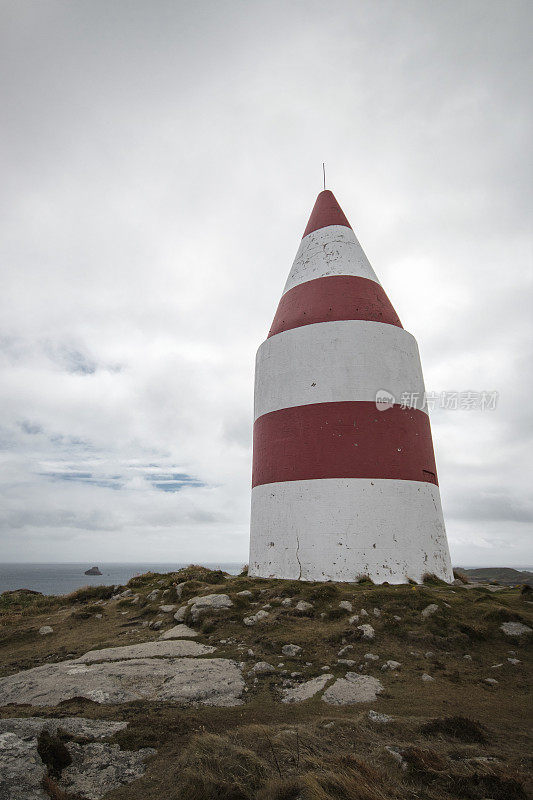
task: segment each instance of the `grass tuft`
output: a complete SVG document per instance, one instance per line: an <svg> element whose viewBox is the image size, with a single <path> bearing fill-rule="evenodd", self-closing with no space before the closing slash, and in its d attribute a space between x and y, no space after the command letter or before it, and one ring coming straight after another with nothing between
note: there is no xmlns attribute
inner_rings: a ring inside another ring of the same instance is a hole
<svg viewBox="0 0 533 800"><path fill-rule="evenodd" d="M420 730L423 734L430 735L443 735L460 741L466 743L478 743L483 744L487 742L487 737L484 729L479 722L460 716L453 716L449 717L435 719L423 725Z"/></svg>

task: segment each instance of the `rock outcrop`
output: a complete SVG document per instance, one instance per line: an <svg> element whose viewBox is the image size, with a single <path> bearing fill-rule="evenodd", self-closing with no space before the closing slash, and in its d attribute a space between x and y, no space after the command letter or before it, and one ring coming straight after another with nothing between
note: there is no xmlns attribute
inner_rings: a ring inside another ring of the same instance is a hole
<svg viewBox="0 0 533 800"><path fill-rule="evenodd" d="M9 718L0 720L0 758L2 765L0 773L0 798L7 800L49 800L49 796L44 790L42 784L48 771L38 751L38 738L43 730L55 735L60 732L87 740L83 743L66 740L65 745L71 763L63 769L57 781L60 790L79 794L88 800L100 800L107 792L127 784L140 777L144 772L146 759L156 752L152 747L134 751L122 750L117 746L102 741L128 726L126 722L111 722L69 717L58 719L30 717L21 719Z"/></svg>
<svg viewBox="0 0 533 800"><path fill-rule="evenodd" d="M244 683L240 665L233 660L220 658L198 659L194 657L213 654L215 648L186 640L149 642L135 645L91 651L77 659L37 667L0 679L0 705L29 703L38 706L54 705L75 697L81 697L103 704L125 703L135 700L166 700L189 705L201 704L217 706L232 706L240 704Z"/></svg>

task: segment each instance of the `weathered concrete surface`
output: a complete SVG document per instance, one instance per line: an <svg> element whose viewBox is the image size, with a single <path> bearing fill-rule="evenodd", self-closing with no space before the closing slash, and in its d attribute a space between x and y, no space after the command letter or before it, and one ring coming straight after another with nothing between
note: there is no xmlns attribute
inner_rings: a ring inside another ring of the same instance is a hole
<svg viewBox="0 0 533 800"><path fill-rule="evenodd" d="M357 703L374 701L379 693L383 692L383 686L379 680L371 676L348 672L344 678L339 678L326 690L322 696L322 700L332 705L349 705Z"/></svg>
<svg viewBox="0 0 533 800"><path fill-rule="evenodd" d="M323 689L327 682L331 680L333 676L329 674L318 676L294 687L282 690L282 703L293 703L302 702L310 698Z"/></svg>
<svg viewBox="0 0 533 800"><path fill-rule="evenodd" d="M239 664L228 659L155 658L133 658L129 660L87 664L76 661L70 661L38 667L0 679L0 704L56 705L61 702L76 697L83 697L101 704L123 703L135 700L168 700L186 704L201 704L217 706L233 706L241 704L240 697L244 688L244 682ZM155 644L179 644L168 642Z"/></svg>
<svg viewBox="0 0 533 800"><path fill-rule="evenodd" d="M185 640L186 641L155 641L119 647L114 647L91 651L74 660L78 662L87 663L113 661L128 659L162 657L180 657L212 654L216 648Z"/></svg>
<svg viewBox="0 0 533 800"><path fill-rule="evenodd" d="M106 722L73 717L60 719L34 718L12 718L0 720L0 800L49 800L48 794L40 786L48 770L37 752L37 737L44 728L53 734L59 729L68 733L93 739L101 739L112 735L128 725L124 722ZM118 746L99 741L84 744L65 742L73 763L63 771L59 783L61 789L79 793L88 800L99 800L108 791L129 783L142 775L145 769L145 760L156 750L121 751Z"/></svg>

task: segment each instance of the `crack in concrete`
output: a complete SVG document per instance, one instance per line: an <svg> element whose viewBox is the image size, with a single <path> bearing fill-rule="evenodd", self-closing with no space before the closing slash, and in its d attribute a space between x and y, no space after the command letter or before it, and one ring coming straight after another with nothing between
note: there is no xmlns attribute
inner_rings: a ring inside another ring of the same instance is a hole
<svg viewBox="0 0 533 800"><path fill-rule="evenodd" d="M298 580L302 579L301 578L302 572L302 566L299 557L299 538L297 534L296 535L297 546L295 556L296 554L296 559L298 563L299 567L299 571Z"/></svg>

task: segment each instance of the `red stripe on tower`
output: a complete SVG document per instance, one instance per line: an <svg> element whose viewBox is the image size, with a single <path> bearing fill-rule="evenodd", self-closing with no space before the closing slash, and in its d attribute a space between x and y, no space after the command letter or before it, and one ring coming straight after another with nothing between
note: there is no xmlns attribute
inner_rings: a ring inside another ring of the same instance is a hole
<svg viewBox="0 0 533 800"><path fill-rule="evenodd" d="M435 463L428 415L422 411L395 405L384 413L377 410L375 402L333 402L287 408L265 414L257 419L254 425L252 486L283 481L340 478L370 478L407 480L437 483Z"/></svg>
<svg viewBox="0 0 533 800"><path fill-rule="evenodd" d="M353 320L363 320L381 322L402 327L398 316L380 284L363 277L340 275L309 280L294 287L282 296L268 337L281 332L305 325L330 321Z"/></svg>

